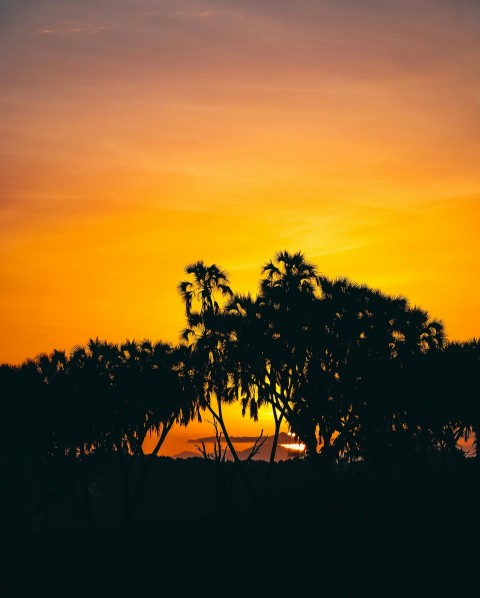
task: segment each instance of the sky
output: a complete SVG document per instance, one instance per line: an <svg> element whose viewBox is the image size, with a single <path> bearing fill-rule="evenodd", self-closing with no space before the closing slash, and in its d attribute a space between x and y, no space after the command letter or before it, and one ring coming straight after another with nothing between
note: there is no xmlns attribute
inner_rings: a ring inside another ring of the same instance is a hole
<svg viewBox="0 0 480 598"><path fill-rule="evenodd" d="M201 259L226 269L235 292L256 291L262 266L279 250L300 251L328 277L344 276L391 294L401 294L444 322L449 340L480 338L480 164L480 4L474 0L254 0L0 0L0 259L0 362L16 363L54 349L68 350L95 337L113 342L145 338L177 342L185 321L178 287L187 264ZM175 451L188 436L212 433L175 429L164 450ZM248 436L271 424L267 414L257 426L246 422L241 429ZM230 416L238 429L239 409Z"/></svg>

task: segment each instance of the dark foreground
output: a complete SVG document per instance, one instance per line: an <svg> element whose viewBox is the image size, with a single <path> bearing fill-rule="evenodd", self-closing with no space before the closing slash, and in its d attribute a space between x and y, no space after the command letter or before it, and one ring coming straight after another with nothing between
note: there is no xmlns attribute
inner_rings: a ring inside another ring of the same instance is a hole
<svg viewBox="0 0 480 598"><path fill-rule="evenodd" d="M146 492L131 524L125 523L115 493L115 471L105 472L104 485L92 490L94 511L93 528L59 489L49 511L24 521L21 512L3 513L2 558L0 594L5 597L188 596L317 596L336 597L443 596L478 595L478 551L480 467L471 459L454 463L436 462L413 467L379 467L372 469L359 465L346 470L313 474L303 461L277 463L268 497L253 503L239 479L223 507L219 505L217 487L208 464L200 459L180 460L160 458L155 464ZM266 463L251 463L249 474L257 490L265 477Z"/></svg>

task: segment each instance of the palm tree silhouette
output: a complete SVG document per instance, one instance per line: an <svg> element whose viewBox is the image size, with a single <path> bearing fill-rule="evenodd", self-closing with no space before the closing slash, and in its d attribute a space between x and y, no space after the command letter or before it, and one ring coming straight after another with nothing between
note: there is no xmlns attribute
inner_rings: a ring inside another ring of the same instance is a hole
<svg viewBox="0 0 480 598"><path fill-rule="evenodd" d="M392 441L391 431L396 430L398 436L406 430L405 409L394 382L400 374L404 377L413 371L413 362L418 356L443 345L443 324L428 317L428 312L410 306L404 297L391 297L362 285L353 284L346 279L339 279L335 281L324 281L324 302L331 305L327 338L331 337L327 342L332 351L333 375L337 380L337 393L333 395L337 417L335 445L341 450L367 458L381 455L386 449L387 436ZM325 362L321 367L327 372L329 368Z"/></svg>
<svg viewBox="0 0 480 598"><path fill-rule="evenodd" d="M320 278L314 265L308 262L300 251L292 254L287 251L280 251L262 269L263 277L260 282L260 293L254 301L250 296L235 295L226 306L226 310L231 317L230 324L234 341L232 354L237 392L242 398L243 414L248 408L252 417L256 419L259 406L266 404L271 405L275 426L275 430L270 457L269 478L272 471L281 425L285 419L291 426L295 417L294 399L309 358L309 351L306 332L310 324L309 317L320 290ZM316 443L310 443L309 452L316 452Z"/></svg>
<svg viewBox="0 0 480 598"><path fill-rule="evenodd" d="M148 338L142 341L128 340L121 345L119 364L115 374L115 414L114 427L111 442L118 458L124 475L123 500L124 514L127 521L131 520L143 493L150 470L168 434L176 422L186 426L195 414L192 389L185 382L183 361L185 353L168 343L158 342L153 344ZM144 454L143 445L148 434L156 436L155 446L148 455Z"/></svg>
<svg viewBox="0 0 480 598"><path fill-rule="evenodd" d="M186 266L185 271L192 279L183 281L178 286L178 290L184 302L188 326L182 333L182 338L189 342L189 360L193 384L196 390L196 397L200 410L207 410L219 425L234 461L239 464L240 460L230 437L223 414L223 404L237 400L230 370L229 355L230 335L227 324L227 317L219 303L219 296L229 297L233 295L226 272L214 264L207 266L202 260ZM199 304L198 309L194 309L195 300ZM247 481L242 471L242 475L248 486Z"/></svg>

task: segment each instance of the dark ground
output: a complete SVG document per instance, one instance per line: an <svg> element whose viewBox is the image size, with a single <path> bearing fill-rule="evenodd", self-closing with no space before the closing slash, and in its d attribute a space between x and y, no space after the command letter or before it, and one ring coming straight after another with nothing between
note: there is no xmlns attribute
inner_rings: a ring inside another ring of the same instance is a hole
<svg viewBox="0 0 480 598"><path fill-rule="evenodd" d="M268 499L252 502L239 479L223 509L217 506L216 484L207 463L199 459L179 460L160 458L156 462L142 502L131 525L123 522L116 489L115 471L107 470L94 495L94 526L91 530L79 513L59 489L53 500L48 522L41 513L27 519L21 508L4 515L0 596L9 597L186 596L261 596L390 597L478 595L478 549L480 468L471 458L451 464L441 461L415 466L367 468L359 463L347 470L313 473L304 461L277 462ZM266 474L266 463L260 462L249 465L249 474L257 490Z"/></svg>

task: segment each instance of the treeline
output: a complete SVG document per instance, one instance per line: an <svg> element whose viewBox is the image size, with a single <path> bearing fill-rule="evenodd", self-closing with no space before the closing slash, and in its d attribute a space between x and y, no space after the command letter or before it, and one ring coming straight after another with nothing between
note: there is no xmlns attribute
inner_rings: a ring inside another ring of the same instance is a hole
<svg viewBox="0 0 480 598"><path fill-rule="evenodd" d="M280 429L283 423L306 445L305 456L315 469L353 462L417 462L435 453L463 459L459 439L474 436L477 456L480 427L480 341L446 342L443 324L401 297L393 297L343 278L334 280L321 275L303 254L284 251L264 265L257 296L234 294L226 273L217 266L198 262L186 267L187 279L177 287L185 304L186 326L179 344L127 341L121 346L96 339L66 355L63 350L41 355L18 366L0 365L2 446L0 457L5 477L13 482L27 466L62 482L88 518L91 507L91 478L85 478L86 464L95 458L117 463L123 474L122 498L125 517L130 518L141 496L151 465L174 422L184 425L205 413L215 425L217 444L212 455L203 447L204 458L216 462L224 461L223 445L227 446L247 486L248 480L229 434L223 414L224 403L237 402L245 415L256 419L260 406L271 408L276 429L270 459L272 471ZM144 455L142 446L148 433L159 439L151 455ZM251 459L262 441L260 437L251 452Z"/></svg>

